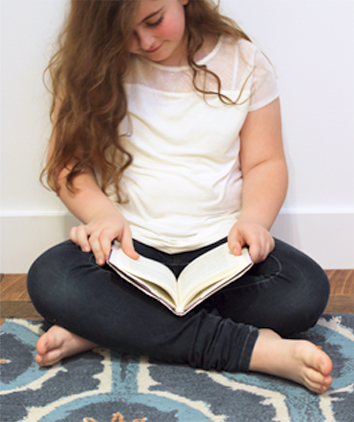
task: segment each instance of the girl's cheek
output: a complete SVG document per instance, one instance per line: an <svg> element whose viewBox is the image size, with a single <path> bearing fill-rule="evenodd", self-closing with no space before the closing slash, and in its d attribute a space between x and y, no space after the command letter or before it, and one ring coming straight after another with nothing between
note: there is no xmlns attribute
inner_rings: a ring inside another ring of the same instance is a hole
<svg viewBox="0 0 354 422"><path fill-rule="evenodd" d="M170 20L164 20L160 26L159 27L159 34L161 37L165 37L169 38L170 37L172 38L180 32L178 27L174 21L169 19Z"/></svg>

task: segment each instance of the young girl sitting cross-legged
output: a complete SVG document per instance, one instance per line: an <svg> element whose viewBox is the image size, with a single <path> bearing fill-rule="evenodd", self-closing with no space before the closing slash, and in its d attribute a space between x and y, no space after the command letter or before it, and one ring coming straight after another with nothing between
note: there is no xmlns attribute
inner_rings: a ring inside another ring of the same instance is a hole
<svg viewBox="0 0 354 422"><path fill-rule="evenodd" d="M83 225L72 228L69 240L52 248L36 260L29 271L28 287L34 306L52 327L38 340L36 361L42 366L52 365L62 359L100 345L122 352L149 356L166 362L188 364L192 367L222 371L259 371L292 380L319 394L326 391L332 383L330 358L309 341L285 339L313 326L325 308L329 292L329 281L322 269L306 255L270 235L269 231L283 203L287 188L287 170L282 143L280 106L275 79L270 64L244 32L231 20L221 15L212 0L133 0L73 1L58 46L49 66L53 91L53 127L44 174L48 184ZM163 263L177 275L193 259L227 241L232 254L239 255L246 245L255 265L241 278L213 295L183 317L176 316L165 307L119 277L106 263L113 240L119 241L126 255L134 259L144 256Z"/></svg>

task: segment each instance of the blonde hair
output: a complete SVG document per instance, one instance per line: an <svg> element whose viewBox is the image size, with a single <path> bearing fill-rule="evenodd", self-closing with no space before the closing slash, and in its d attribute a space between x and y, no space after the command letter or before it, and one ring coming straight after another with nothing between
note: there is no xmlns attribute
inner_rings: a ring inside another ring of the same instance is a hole
<svg viewBox="0 0 354 422"><path fill-rule="evenodd" d="M127 100L124 88L124 77L128 69L130 55L126 47L127 40L132 34L135 15L140 4L140 0L72 0L68 17L58 39L57 49L46 70L50 75L52 96L51 117L56 109L56 117L52 135L53 142L48 160L41 174L42 184L45 177L49 188L59 193L58 175L67 166L69 170L66 181L67 188L74 192L74 178L88 169L99 175L99 186L105 194L112 185L118 202L122 201L119 188L121 177L134 158L121 146L118 128L127 113ZM235 103L221 93L221 83L219 77L204 65L197 64L194 60L195 53L201 48L206 37L216 38L225 35L237 40L241 38L250 40L234 21L220 14L218 6L211 0L190 0L185 7L188 62L193 71L193 83L196 90L206 95L211 93L199 87L196 81L199 73L210 74L217 82L217 94L224 103L230 104ZM76 163L69 168L74 159Z"/></svg>

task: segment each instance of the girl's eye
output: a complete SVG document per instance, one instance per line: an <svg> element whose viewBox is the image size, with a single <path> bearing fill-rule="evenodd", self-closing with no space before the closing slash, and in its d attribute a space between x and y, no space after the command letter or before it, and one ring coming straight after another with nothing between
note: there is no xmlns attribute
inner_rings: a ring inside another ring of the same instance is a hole
<svg viewBox="0 0 354 422"><path fill-rule="evenodd" d="M146 24L148 27L156 27L160 24L161 24L163 20L163 16L161 16L157 21L149 23L147 21Z"/></svg>

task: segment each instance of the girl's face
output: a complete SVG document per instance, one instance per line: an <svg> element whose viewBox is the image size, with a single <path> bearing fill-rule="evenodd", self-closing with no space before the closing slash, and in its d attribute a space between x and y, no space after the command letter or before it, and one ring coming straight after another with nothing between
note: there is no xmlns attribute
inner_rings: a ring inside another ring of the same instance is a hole
<svg viewBox="0 0 354 422"><path fill-rule="evenodd" d="M142 0L135 20L134 33L128 42L128 52L143 56L154 62L169 66L175 66L185 64L186 58L185 25L185 14L184 7L190 0Z"/></svg>

